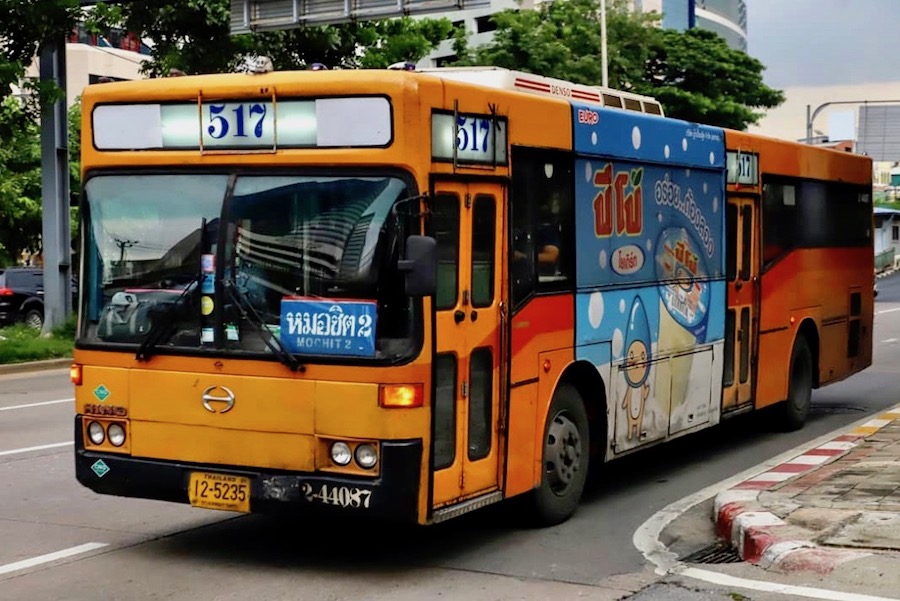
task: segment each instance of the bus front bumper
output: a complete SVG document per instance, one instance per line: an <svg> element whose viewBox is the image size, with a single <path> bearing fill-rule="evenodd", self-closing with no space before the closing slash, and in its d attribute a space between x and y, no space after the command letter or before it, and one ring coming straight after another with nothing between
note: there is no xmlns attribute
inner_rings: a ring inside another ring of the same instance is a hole
<svg viewBox="0 0 900 601"><path fill-rule="evenodd" d="M80 416L75 426L75 470L77 480L86 487L101 494L189 503L188 487L191 473L201 472L250 478L250 511L255 512L289 511L293 513L312 512L335 512L345 515L351 514L369 519L416 523L418 519L418 498L422 452L422 440L381 442L381 474L377 479L329 474L290 472L244 467L183 463L84 450Z"/></svg>

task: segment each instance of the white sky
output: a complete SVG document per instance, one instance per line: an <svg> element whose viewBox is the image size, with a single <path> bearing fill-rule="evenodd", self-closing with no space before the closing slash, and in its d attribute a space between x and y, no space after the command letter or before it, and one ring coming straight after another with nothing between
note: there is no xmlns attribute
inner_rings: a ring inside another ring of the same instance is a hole
<svg viewBox="0 0 900 601"><path fill-rule="evenodd" d="M747 0L749 52L767 67L763 77L768 85L780 89L797 86L844 85L878 82L900 82L900 0Z"/></svg>

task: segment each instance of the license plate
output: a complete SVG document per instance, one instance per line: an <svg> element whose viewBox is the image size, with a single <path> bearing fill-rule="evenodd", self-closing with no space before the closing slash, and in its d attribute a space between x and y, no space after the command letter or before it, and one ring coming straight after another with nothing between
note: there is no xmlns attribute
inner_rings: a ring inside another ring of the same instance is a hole
<svg viewBox="0 0 900 601"><path fill-rule="evenodd" d="M200 472L192 472L190 475L188 492L190 504L195 507L210 509L244 512L250 512L250 479L245 477L214 473Z"/></svg>

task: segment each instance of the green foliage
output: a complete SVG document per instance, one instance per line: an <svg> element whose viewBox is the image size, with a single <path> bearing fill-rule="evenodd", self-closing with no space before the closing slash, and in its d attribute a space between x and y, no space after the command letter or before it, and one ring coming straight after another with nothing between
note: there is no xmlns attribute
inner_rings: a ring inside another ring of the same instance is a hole
<svg viewBox="0 0 900 601"><path fill-rule="evenodd" d="M42 220L41 154L39 125L15 98L9 97L0 102L0 265L14 264L22 251L40 252L41 248ZM80 193L80 101L69 109L69 185L72 196L76 201ZM72 209L71 232L74 241L77 224L77 209Z"/></svg>
<svg viewBox="0 0 900 601"><path fill-rule="evenodd" d="M8 97L0 102L0 264L11 264L15 262L20 252L26 249L39 249L42 224L41 217L41 202L40 139L38 126L15 98Z"/></svg>
<svg viewBox="0 0 900 601"><path fill-rule="evenodd" d="M39 103L58 99L61 93L58 87L51 83L30 80L23 82L25 71L43 43L62 41L64 36L73 29L81 12L78 0L0 0L0 49L0 101L11 94L10 86L22 84L27 108L33 116L37 115Z"/></svg>
<svg viewBox="0 0 900 601"><path fill-rule="evenodd" d="M456 37L456 50L460 60L455 64L472 65L494 65L590 85L599 85L602 81L602 46L599 0L559 0L540 4L536 10L507 10L493 15L493 21L497 27L493 42L471 50L461 34ZM607 8L608 83L611 88L632 89L643 77L643 67L660 32L654 25L660 18L654 13L634 13L625 0L608 0Z"/></svg>
<svg viewBox="0 0 900 601"><path fill-rule="evenodd" d="M784 94L765 85L762 77L763 65L756 59L741 51L730 48L722 38L713 32L697 29L684 32L670 30L662 31L646 67L645 83L638 87L639 91L656 97L663 105L670 116L701 123L742 130L758 121L764 114L757 109L776 107L784 101Z"/></svg>
<svg viewBox="0 0 900 601"><path fill-rule="evenodd" d="M0 364L15 363L47 359L71 357L73 350L76 325L76 321L74 317L56 328L48 335L41 335L40 332L23 324L17 324L0 330Z"/></svg>
<svg viewBox="0 0 900 601"><path fill-rule="evenodd" d="M761 63L743 52L732 49L716 33L696 29L687 31L663 30L653 26L658 15L633 12L624 0L608 0L607 7L608 82L610 87L654 96L662 103L668 116L711 125L741 129L757 122L762 115L761 109L777 106L785 100L782 93L763 84ZM600 85L602 78L599 0L557 0L540 4L537 10L504 11L493 16L497 28L493 42L483 47L470 49L463 35L455 37L459 65L483 64L500 66L590 85Z"/></svg>
<svg viewBox="0 0 900 601"><path fill-rule="evenodd" d="M94 28L121 27L151 41L151 57L141 68L149 76L167 75L176 70L189 74L235 71L248 56L263 55L270 57L278 70L303 69L315 62L339 68L381 68L403 60L418 61L449 35L452 27L448 19L415 20L406 18L378 21L360 21L330 26L306 27L283 31L230 36L230 13L228 0L192 0L174 3L169 0L147 0L122 7L99 5L92 22Z"/></svg>

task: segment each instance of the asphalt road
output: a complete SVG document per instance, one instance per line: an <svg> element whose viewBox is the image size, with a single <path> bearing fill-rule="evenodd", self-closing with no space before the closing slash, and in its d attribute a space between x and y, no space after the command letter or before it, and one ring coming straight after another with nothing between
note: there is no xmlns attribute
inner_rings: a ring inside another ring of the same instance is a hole
<svg viewBox="0 0 900 601"><path fill-rule="evenodd" d="M715 429L611 463L590 490L573 520L551 529L528 529L516 519L515 504L505 504L428 529L345 522L328 522L211 512L156 502L98 496L79 486L73 476L71 402L35 404L72 398L66 370L0 378L0 600L211 599L545 599L610 599L638 590L658 580L631 541L636 529L656 512L675 501L827 433L897 404L900 393L900 276L880 279L875 332L876 364L862 374L814 393L811 420L801 432L785 434L769 430L765 413L732 420ZM47 554L74 548L85 552L31 566ZM701 535L681 547L704 544ZM97 542L97 548L79 546ZM26 451L48 445L65 445Z"/></svg>

